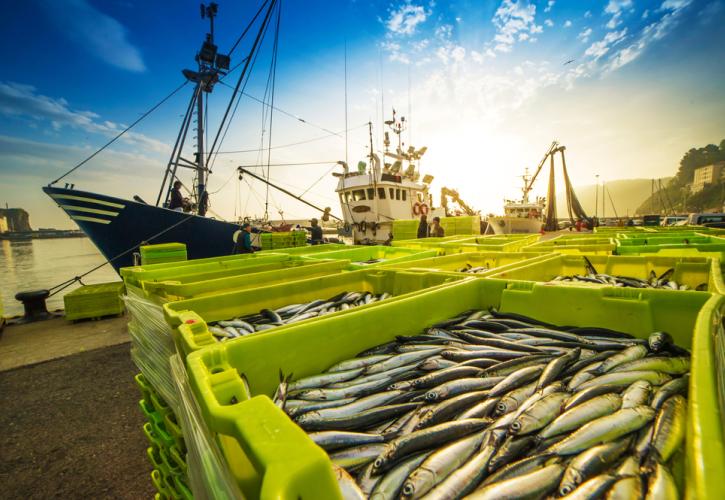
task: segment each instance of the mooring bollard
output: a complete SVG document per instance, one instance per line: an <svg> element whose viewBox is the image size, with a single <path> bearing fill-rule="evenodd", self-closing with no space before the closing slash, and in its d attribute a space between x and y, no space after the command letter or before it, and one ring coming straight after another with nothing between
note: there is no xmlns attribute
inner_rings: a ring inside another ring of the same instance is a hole
<svg viewBox="0 0 725 500"><path fill-rule="evenodd" d="M37 290L33 291L18 292L15 296L16 300L23 302L25 312L23 320L27 322L42 320L46 319L51 316L47 309L45 301L48 298L50 294L49 290Z"/></svg>

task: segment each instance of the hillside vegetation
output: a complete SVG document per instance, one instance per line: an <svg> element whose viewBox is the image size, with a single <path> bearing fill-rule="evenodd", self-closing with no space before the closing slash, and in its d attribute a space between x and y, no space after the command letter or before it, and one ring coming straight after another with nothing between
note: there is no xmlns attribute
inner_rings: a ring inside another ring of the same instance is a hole
<svg viewBox="0 0 725 500"><path fill-rule="evenodd" d="M647 198L636 210L636 214L669 213L673 212L682 213L713 211L718 212L722 210L723 200L723 185L720 179L694 195L690 193L689 184L693 182L694 172L697 168L705 166L721 161L725 161L725 139L718 145L710 144L704 147L691 149L685 153L680 162L680 166L676 175L669 183L663 183L664 189Z"/></svg>

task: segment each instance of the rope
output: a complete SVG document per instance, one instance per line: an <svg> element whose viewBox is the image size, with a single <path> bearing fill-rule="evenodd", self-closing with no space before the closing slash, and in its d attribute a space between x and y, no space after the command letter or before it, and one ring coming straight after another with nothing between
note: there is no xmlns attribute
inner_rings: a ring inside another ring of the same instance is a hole
<svg viewBox="0 0 725 500"><path fill-rule="evenodd" d="M174 90L135 121L105 144L99 149L49 184L50 187L55 184L76 170L89 161L113 143L141 121L158 108L185 86L189 81L184 81L181 85Z"/></svg>
<svg viewBox="0 0 725 500"><path fill-rule="evenodd" d="M140 241L140 242L103 263L80 275L70 279L55 286L50 288L49 290L56 290L49 294L52 296L76 282L81 282L82 278L108 264L124 256L133 251L145 242L150 242L174 228L190 220L194 215L188 215L187 217L150 237Z"/></svg>
<svg viewBox="0 0 725 500"><path fill-rule="evenodd" d="M237 40L233 45L228 54L230 56L234 51L243 38L254 23L265 7L269 0L265 0L255 15L242 33Z"/></svg>

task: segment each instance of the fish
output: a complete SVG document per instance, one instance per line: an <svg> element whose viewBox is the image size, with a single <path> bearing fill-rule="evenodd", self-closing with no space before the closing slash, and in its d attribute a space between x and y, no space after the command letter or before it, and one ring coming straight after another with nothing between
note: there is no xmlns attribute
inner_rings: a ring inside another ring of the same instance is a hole
<svg viewBox="0 0 725 500"><path fill-rule="evenodd" d="M565 471L559 486L559 493L562 497L568 495L577 489L580 484L597 475L603 472L616 462L629 447L631 440L627 438L595 446L579 454L570 461Z"/></svg>
<svg viewBox="0 0 725 500"><path fill-rule="evenodd" d="M645 463L644 468L652 469L655 462L666 464L674 453L681 447L685 437L687 413L687 403L684 397L680 395L674 395L663 403L657 414L654 424L653 434L651 440L649 456Z"/></svg>
<svg viewBox="0 0 725 500"><path fill-rule="evenodd" d="M412 472L404 484L400 494L404 498L416 499L423 496L460 466L467 461L470 456L480 448L482 441L489 436L489 431L475 433L452 443L432 453Z"/></svg>
<svg viewBox="0 0 725 500"><path fill-rule="evenodd" d="M540 469L518 477L490 484L482 488L475 491L466 498L470 500L498 500L504 498L537 498L544 497L555 489L564 471L564 467L559 464L551 464Z"/></svg>
<svg viewBox="0 0 725 500"><path fill-rule="evenodd" d="M547 451L561 455L571 455L593 446L615 440L630 433L638 430L653 419L655 415L654 410L646 405L640 407L624 409L592 421L579 428L563 440L551 446Z"/></svg>
<svg viewBox="0 0 725 500"><path fill-rule="evenodd" d="M667 467L662 464L657 464L654 469L649 478L645 500L678 500L679 494L673 476Z"/></svg>
<svg viewBox="0 0 725 500"><path fill-rule="evenodd" d="M617 394L608 393L594 398L570 409L566 411L557 417L538 434L540 439L546 439L575 429L595 419L611 414L620 409L622 405L623 398Z"/></svg>

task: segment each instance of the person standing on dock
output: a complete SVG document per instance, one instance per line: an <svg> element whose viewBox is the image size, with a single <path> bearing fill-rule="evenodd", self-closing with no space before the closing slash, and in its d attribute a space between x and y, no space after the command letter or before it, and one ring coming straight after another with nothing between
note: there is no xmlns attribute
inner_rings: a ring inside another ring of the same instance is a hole
<svg viewBox="0 0 725 500"><path fill-rule="evenodd" d="M181 181L178 180L174 182L172 191L171 192L170 200L168 208L172 210L179 211L183 211L184 202L183 197L181 193L181 189L182 185Z"/></svg>
<svg viewBox="0 0 725 500"><path fill-rule="evenodd" d="M433 237L441 238L445 236L445 231L440 224L440 218L436 216L433 220L430 230L430 236Z"/></svg>
<svg viewBox="0 0 725 500"><path fill-rule="evenodd" d="M420 221L417 232L417 238L425 238L429 236L429 230L427 221L427 217L424 213L420 218Z"/></svg>
<svg viewBox="0 0 725 500"><path fill-rule="evenodd" d="M323 232L321 226L319 226L317 217L310 220L311 225L310 229L310 241L311 245L317 245L323 243Z"/></svg>
<svg viewBox="0 0 725 500"><path fill-rule="evenodd" d="M245 222L241 225L241 230L238 235L234 250L234 254L241 254L254 253L255 251L252 245L251 240L251 234L252 228L250 224Z"/></svg>

